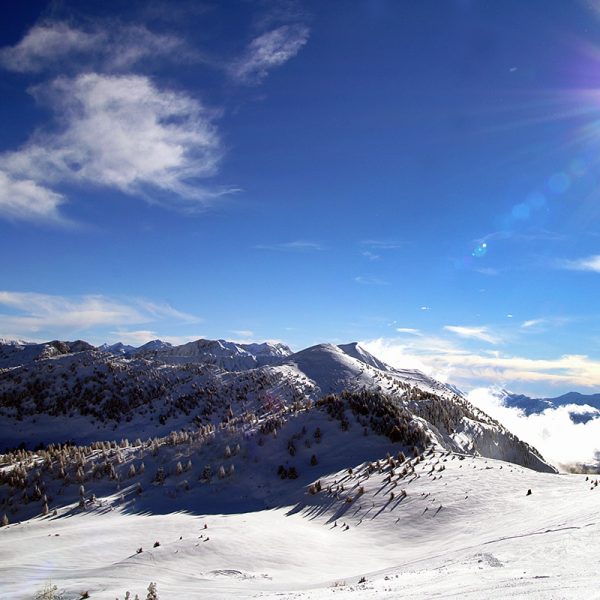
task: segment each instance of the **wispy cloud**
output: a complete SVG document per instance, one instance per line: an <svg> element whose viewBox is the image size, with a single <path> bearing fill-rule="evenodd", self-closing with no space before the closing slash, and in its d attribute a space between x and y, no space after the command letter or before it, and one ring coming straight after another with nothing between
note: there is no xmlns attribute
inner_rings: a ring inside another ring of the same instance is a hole
<svg viewBox="0 0 600 600"><path fill-rule="evenodd" d="M423 334L419 329L411 328L405 328L399 327L401 328L396 328L396 332L404 334L406 334L418 336L422 336Z"/></svg>
<svg viewBox="0 0 600 600"><path fill-rule="evenodd" d="M385 285L389 285L389 282L376 277L368 276L358 276L354 278L355 282L362 285L374 285L378 286Z"/></svg>
<svg viewBox="0 0 600 600"><path fill-rule="evenodd" d="M53 188L61 184L70 183L102 186L145 197L148 201L174 205L190 209L205 205L228 190L207 188L198 181L215 174L222 152L220 138L213 123L214 115L196 100L182 93L160 90L145 76L110 76L88 73L73 78L59 78L50 84L35 88L34 95L47 101L59 117L60 130L51 132L37 132L21 149L0 154L0 212L8 217L28 219L59 219L58 207L67 200Z"/></svg>
<svg viewBox="0 0 600 600"><path fill-rule="evenodd" d="M250 338L254 336L254 332L251 330L230 330L230 333L232 333L237 336L241 338Z"/></svg>
<svg viewBox="0 0 600 600"><path fill-rule="evenodd" d="M552 316L547 316L526 320L522 322L520 328L527 331L531 331L540 332L545 331L549 328L557 328L576 321L580 321L583 317L571 316L564 316L550 315Z"/></svg>
<svg viewBox="0 0 600 600"><path fill-rule="evenodd" d="M496 276L500 274L500 270L495 268L489 267L477 267L473 270L483 275L490 276Z"/></svg>
<svg viewBox="0 0 600 600"><path fill-rule="evenodd" d="M67 201L64 196L45 187L28 178L24 175L20 178L15 179L9 174L0 170L0 214L11 220L26 220L44 222L49 221L64 225L66 221L60 212L60 206Z"/></svg>
<svg viewBox="0 0 600 600"><path fill-rule="evenodd" d="M242 56L232 64L229 71L232 78L242 83L249 84L257 84L263 81L271 70L282 65L295 56L308 41L309 29L303 24L291 24L281 26L261 34L252 40Z"/></svg>
<svg viewBox="0 0 600 600"><path fill-rule="evenodd" d="M381 256L369 250L366 250L362 252L362 256L363 256L368 259L373 261L380 260Z"/></svg>
<svg viewBox="0 0 600 600"><path fill-rule="evenodd" d="M532 319L524 321L521 325L521 328L528 329L542 324L546 322L545 319L539 318L537 319Z"/></svg>
<svg viewBox="0 0 600 600"><path fill-rule="evenodd" d="M446 325L443 330L449 331L459 336L464 338L481 340L493 344L497 344L501 341L499 337L491 333L487 327L458 326Z"/></svg>
<svg viewBox="0 0 600 600"><path fill-rule="evenodd" d="M86 28L78 28L63 21L46 21L33 26L16 45L0 49L0 66L8 70L24 73L37 73L42 71L60 69L61 72L67 72L71 69L90 69L113 72L128 69L145 60L155 61L159 58L173 57L180 61L184 58L191 58L193 54L184 41L176 36L154 33L142 25L124 25L117 22L98 22Z"/></svg>
<svg viewBox="0 0 600 600"><path fill-rule="evenodd" d="M544 241L563 241L568 238L562 234L543 229L531 229L527 231L501 230L489 233L484 236L473 241L474 244L487 243L500 240L509 240L521 242Z"/></svg>
<svg viewBox="0 0 600 600"><path fill-rule="evenodd" d="M363 245L376 250L385 250L398 249L406 246L406 242L395 240L382 240L368 239L361 242Z"/></svg>
<svg viewBox="0 0 600 600"><path fill-rule="evenodd" d="M0 330L8 337L23 339L46 339L76 335L93 334L97 329L155 322L182 323L197 323L201 319L176 310L168 304L155 303L147 300L113 298L103 295L88 295L72 297L28 292L0 291L0 306L4 307L4 311L0 313Z"/></svg>
<svg viewBox="0 0 600 600"><path fill-rule="evenodd" d="M167 303L161 303L155 302L141 298L134 299L136 305L143 309L147 314L157 319L170 319L187 324L194 324L203 321L198 316L183 312L176 309Z"/></svg>
<svg viewBox="0 0 600 600"><path fill-rule="evenodd" d="M593 255L591 256L573 260L563 260L558 262L558 267L565 269L579 271L586 271L600 273L600 255Z"/></svg>
<svg viewBox="0 0 600 600"><path fill-rule="evenodd" d="M255 249L282 251L295 251L299 252L312 251L319 251L323 249L322 245L318 242L302 240L297 240L295 241L272 244L259 244L254 246Z"/></svg>

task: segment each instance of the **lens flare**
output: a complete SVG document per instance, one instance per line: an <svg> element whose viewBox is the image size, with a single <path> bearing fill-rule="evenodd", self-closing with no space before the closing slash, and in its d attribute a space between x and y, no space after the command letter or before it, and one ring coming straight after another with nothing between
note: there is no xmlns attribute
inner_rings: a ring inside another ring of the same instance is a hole
<svg viewBox="0 0 600 600"><path fill-rule="evenodd" d="M481 258L487 254L487 243L483 242L476 246L472 253L472 256L476 258Z"/></svg>

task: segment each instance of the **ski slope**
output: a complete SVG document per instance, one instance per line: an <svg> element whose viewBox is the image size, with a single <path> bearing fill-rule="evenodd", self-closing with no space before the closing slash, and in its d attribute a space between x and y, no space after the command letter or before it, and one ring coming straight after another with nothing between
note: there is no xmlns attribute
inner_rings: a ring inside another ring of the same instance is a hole
<svg viewBox="0 0 600 600"><path fill-rule="evenodd" d="M366 463L355 467L352 476L345 470L321 479L323 491L314 495L299 491L297 502L274 509L224 514L181 513L158 515L139 513L115 496L105 498L102 506L87 512L60 511L59 515L37 518L0 529L0 597L28 599L49 580L70 599L87 590L92 598L111 600L128 592L144 594L149 581L156 581L161 599L181 598L216 599L241 598L288 599L434 597L477 598L599 598L597 570L600 554L599 490L582 476L540 473L500 461L436 452L414 466L414 473L395 486L396 474L389 483L390 467L365 477ZM357 496L358 486L364 486L364 494Z"/></svg>

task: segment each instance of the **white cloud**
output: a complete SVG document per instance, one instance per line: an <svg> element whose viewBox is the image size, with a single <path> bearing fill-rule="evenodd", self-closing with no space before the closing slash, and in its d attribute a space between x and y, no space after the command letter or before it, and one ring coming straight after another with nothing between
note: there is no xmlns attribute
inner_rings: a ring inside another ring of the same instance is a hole
<svg viewBox="0 0 600 600"><path fill-rule="evenodd" d="M35 72L41 70L50 63L62 60L74 53L92 51L104 42L104 35L99 33L88 33L71 27L65 23L56 22L37 25L30 30L19 43L14 46L0 49L0 65L7 69L19 72Z"/></svg>
<svg viewBox="0 0 600 600"><path fill-rule="evenodd" d="M564 260L559 262L559 267L570 270L585 271L600 273L600 255L593 255L591 256L574 260Z"/></svg>
<svg viewBox="0 0 600 600"><path fill-rule="evenodd" d="M545 323L545 319L537 318L539 319L532 319L524 321L521 325L521 328L525 328L526 329L534 327L541 324Z"/></svg>
<svg viewBox="0 0 600 600"><path fill-rule="evenodd" d="M584 355L565 355L549 359L539 359L510 355L495 351L487 353L477 354L443 338L431 336L411 337L398 338L382 338L361 342L366 349L389 364L401 368L418 368L431 376L443 381L450 381L460 387L469 388L483 385L496 384L502 387L514 388L524 384L538 386L567 388L571 387L596 388L600 386L600 361Z"/></svg>
<svg viewBox="0 0 600 600"><path fill-rule="evenodd" d="M272 244L261 244L254 246L254 249L284 251L319 251L323 249L322 245L318 242L302 240L297 240L289 242Z"/></svg>
<svg viewBox="0 0 600 600"><path fill-rule="evenodd" d="M88 295L73 297L26 292L0 291L0 305L5 309L0 314L0 331L8 337L24 339L39 339L62 338L93 332L99 328L164 321L182 323L189 323L192 316L178 311L166 304L156 304L145 300L133 299L117 299L101 295ZM195 323L199 318L193 317Z"/></svg>
<svg viewBox="0 0 600 600"><path fill-rule="evenodd" d="M257 84L264 80L271 70L283 64L295 56L306 43L309 36L309 30L306 26L298 24L280 26L257 37L251 42L241 58L233 63L230 68L230 74L234 79L247 84Z"/></svg>
<svg viewBox="0 0 600 600"><path fill-rule="evenodd" d="M598 416L585 422L576 423L570 418L570 414L594 413L598 415L597 409L587 408L577 405L567 405L555 408L549 408L540 413L526 414L521 409L506 407L496 392L488 388L478 388L468 394L469 401L500 422L520 438L532 445L547 459L557 466L565 467L579 463L597 463L600 457L600 420Z"/></svg>
<svg viewBox="0 0 600 600"><path fill-rule="evenodd" d="M354 278L355 282L362 285L389 285L389 282L376 277L364 276L358 276Z"/></svg>
<svg viewBox="0 0 600 600"><path fill-rule="evenodd" d="M362 255L372 261L379 260L381 259L381 256L372 252L368 250L362 252Z"/></svg>
<svg viewBox="0 0 600 600"><path fill-rule="evenodd" d="M250 330L231 330L230 332L237 336L241 338L249 338L254 336L254 332Z"/></svg>
<svg viewBox="0 0 600 600"><path fill-rule="evenodd" d="M0 211L14 218L56 218L58 206L64 198L49 188L65 182L109 187L130 194L143 195L147 200L193 207L205 204L228 190L211 190L198 184L199 179L215 174L222 150L218 133L212 122L214 116L196 100L182 93L160 90L145 76L109 76L87 73L73 79L59 78L50 85L36 88L35 94L46 99L60 117L61 129L56 132L38 132L19 150L0 155L0 181L9 182L0 187ZM25 189L15 208L10 192L15 189Z"/></svg>
<svg viewBox="0 0 600 600"><path fill-rule="evenodd" d="M412 328L396 328L397 333L402 333L411 335L422 336L422 332L418 329Z"/></svg>
<svg viewBox="0 0 600 600"><path fill-rule="evenodd" d="M370 239L368 240L363 240L361 243L373 249L380 250L389 250L398 249L406 246L406 242L395 240L380 240Z"/></svg>
<svg viewBox="0 0 600 600"><path fill-rule="evenodd" d="M20 42L13 46L0 49L0 66L16 72L33 73L60 67L63 72L72 67L110 71L128 69L145 59L153 59L173 55L179 59L192 56L182 40L174 36L153 33L142 25L126 26L115 22L107 23L98 23L85 30L60 21L48 21L36 25L30 29Z"/></svg>
<svg viewBox="0 0 600 600"><path fill-rule="evenodd" d="M60 214L59 208L66 200L62 195L39 185L34 181L25 178L16 180L0 170L0 213L9 219L39 221L52 221L64 224L64 220Z"/></svg>
<svg viewBox="0 0 600 600"><path fill-rule="evenodd" d="M194 315L177 310L167 303L158 303L143 299L136 299L135 303L143 309L149 314L158 319L164 318L168 318L179 321L183 323L190 324L201 322L203 320Z"/></svg>
<svg viewBox="0 0 600 600"><path fill-rule="evenodd" d="M493 344L499 343L500 339L489 332L488 328L484 327L478 327L456 326L446 325L444 329L464 338L472 339L476 339Z"/></svg>
<svg viewBox="0 0 600 600"><path fill-rule="evenodd" d="M431 307L424 305L420 307L420 310L424 311L428 311L431 310Z"/></svg>

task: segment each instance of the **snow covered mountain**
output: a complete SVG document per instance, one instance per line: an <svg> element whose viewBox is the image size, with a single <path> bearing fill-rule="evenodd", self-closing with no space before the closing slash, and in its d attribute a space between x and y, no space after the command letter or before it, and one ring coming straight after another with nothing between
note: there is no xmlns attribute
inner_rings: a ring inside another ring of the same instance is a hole
<svg viewBox="0 0 600 600"><path fill-rule="evenodd" d="M189 597L207 600L254 596L322 600L332 595L358 600L399 596L429 598L436 587L452 584L465 598L506 597L530 581L541 598L553 588L539 573L560 576L565 568L577 594L590 590L590 580L572 575L573 564L564 565L564 528L569 528L569 551L583 553L595 544L599 529L589 522L596 509L597 481L558 474L538 453L450 388L416 371L393 369L355 344L314 346L292 354L289 349L216 342L196 343L130 355L113 354L87 346L65 346L70 350L0 369L0 437L7 446L27 445L0 455L0 553L0 597L30 599L49 577L66 598L80 598L85 590L100 600L122 599L127 589L142 595L150 581L157 581L161 598ZM242 369L246 352L251 357L281 353L273 363Z"/></svg>
<svg viewBox="0 0 600 600"><path fill-rule="evenodd" d="M471 405L448 387L418 372L392 369L355 344L340 346L321 344L290 355L286 346L268 344L240 345L231 342L201 340L185 345L129 355L115 355L86 347L80 352L55 355L0 372L0 436L6 447L55 443L71 440L80 443L131 436L165 435L171 430L211 423L216 425L225 421L226 413L232 417L250 413L281 412L300 402L317 402L329 394L369 392L409 413L420 422L427 435L445 448L508 460L540 470L553 470L536 451L519 440L498 423Z"/></svg>
<svg viewBox="0 0 600 600"><path fill-rule="evenodd" d="M97 348L98 350L118 355L132 356L138 354L150 351L155 351L172 347L170 343L158 339L152 340L138 347L124 344L121 341L111 345L103 344Z"/></svg>
<svg viewBox="0 0 600 600"><path fill-rule="evenodd" d="M31 343L20 341L14 341L2 340L0 343L0 369L11 368L50 358L93 349L92 345L80 340L72 342L67 342L55 340L47 343Z"/></svg>
<svg viewBox="0 0 600 600"><path fill-rule="evenodd" d="M266 342L261 344L255 343L239 343L222 340L209 340L202 339L177 346L152 349L142 352L141 347L139 353L149 358L172 364L197 363L214 365L228 371L239 371L276 363L291 354L291 350L283 344Z"/></svg>

